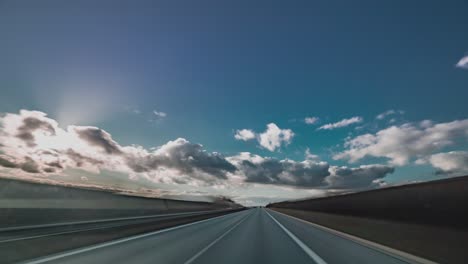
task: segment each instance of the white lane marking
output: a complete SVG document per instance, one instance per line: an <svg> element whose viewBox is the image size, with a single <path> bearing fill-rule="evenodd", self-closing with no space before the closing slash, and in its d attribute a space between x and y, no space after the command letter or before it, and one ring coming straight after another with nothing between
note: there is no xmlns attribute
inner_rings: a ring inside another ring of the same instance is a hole
<svg viewBox="0 0 468 264"><path fill-rule="evenodd" d="M24 240L33 239L51 236L55 236L59 235L76 233L80 232L96 230L103 229L111 228L115 227L126 226L124 225L111 225L113 226L97 227L93 228L81 229L74 230L47 234L39 235L24 237L15 238L3 240L0 241L0 243L6 243Z"/></svg>
<svg viewBox="0 0 468 264"><path fill-rule="evenodd" d="M85 228L78 229L66 231L51 233L42 234L30 236L13 238L10 239L0 240L0 244L2 243L6 243L24 240L40 238L45 237L61 235L65 234L69 234L88 231L105 229L119 227L136 224L144 223L146 222L130 222L132 223L116 224L110 225L97 227ZM178 214L162 215L160 216L193 216L202 215L205 213L181 213L183 214ZM149 218L147 217L138 217L136 218L131 218L134 220L140 220L140 218ZM153 218L160 218L158 217L150 217ZM212 213L214 212L209 212Z"/></svg>
<svg viewBox="0 0 468 264"><path fill-rule="evenodd" d="M118 227L128 226L129 225L147 223L145 222L131 222L133 223L120 224L116 224L98 227L88 228L84 228L67 231L38 235L22 237L0 240L0 244L2 243L6 243L24 240L34 239L38 238L68 234L83 232L87 231L100 230Z"/></svg>
<svg viewBox="0 0 468 264"><path fill-rule="evenodd" d="M221 210L196 211L190 212L181 213L163 214L153 215L133 217L111 218L110 219L88 220L84 221L66 222L49 224L37 225L20 226L4 228L0 228L0 232L11 231L18 231L29 229L42 228L62 226L70 225L87 224L106 222L116 221L133 220L151 218L156 218L170 216L188 215L195 214L193 215L200 214L216 212L228 211L230 210L223 209Z"/></svg>
<svg viewBox="0 0 468 264"><path fill-rule="evenodd" d="M359 237L336 230L314 223L292 216L285 214L275 210L271 210L277 213L286 216L313 226L318 229L328 232L345 239L350 240L356 243L371 249L378 251L382 253L404 261L409 263L418 264L439 264L437 263L405 252L382 245Z"/></svg>
<svg viewBox="0 0 468 264"><path fill-rule="evenodd" d="M272 216L265 209L265 211L270 218L291 238L301 249L303 249L306 254L310 257L318 264L327 264L322 258L313 251L298 238L292 233L287 229Z"/></svg>
<svg viewBox="0 0 468 264"><path fill-rule="evenodd" d="M184 263L184 264L188 264L192 263L205 252L220 240L234 229L239 225L247 218L249 217L251 213L245 217L232 227L208 245Z"/></svg>
<svg viewBox="0 0 468 264"><path fill-rule="evenodd" d="M236 213L224 215L195 222L173 227L152 232L125 238L103 243L74 250L38 259L24 262L24 263L33 264L43 263L74 255L102 248L119 244L155 235L186 227L222 218L229 216L233 216L235 214L240 213L245 211L241 211Z"/></svg>

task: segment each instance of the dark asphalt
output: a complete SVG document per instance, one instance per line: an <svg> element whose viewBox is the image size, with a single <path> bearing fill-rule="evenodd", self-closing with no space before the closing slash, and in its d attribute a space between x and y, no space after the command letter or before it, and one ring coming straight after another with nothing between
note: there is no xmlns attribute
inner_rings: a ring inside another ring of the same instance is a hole
<svg viewBox="0 0 468 264"><path fill-rule="evenodd" d="M115 264L124 263L257 263L364 263L376 263L387 264L408 263L389 254L384 253L315 227L309 224L270 210L259 208L234 213L201 221L137 236L130 237L62 253L34 260L28 263L110 263Z"/></svg>
<svg viewBox="0 0 468 264"><path fill-rule="evenodd" d="M215 210L204 212L191 212L143 217L137 217L101 220L96 220L83 222L65 223L58 223L27 227L23 226L12 228L4 228L0 229L0 264L9 264L67 251L88 246L137 235L151 232L198 221L234 212L231 210Z"/></svg>
<svg viewBox="0 0 468 264"><path fill-rule="evenodd" d="M57 235L78 233L84 231L101 230L109 228L122 227L139 224L149 223L153 223L156 221L166 221L177 218L193 216L216 212L222 212L223 210L216 211L205 211L181 213L163 214L148 216L130 217L106 219L82 221L76 222L69 222L50 224L31 226L20 226L16 227L0 228L0 245L4 243L8 243L16 241L33 239L43 237L57 236Z"/></svg>

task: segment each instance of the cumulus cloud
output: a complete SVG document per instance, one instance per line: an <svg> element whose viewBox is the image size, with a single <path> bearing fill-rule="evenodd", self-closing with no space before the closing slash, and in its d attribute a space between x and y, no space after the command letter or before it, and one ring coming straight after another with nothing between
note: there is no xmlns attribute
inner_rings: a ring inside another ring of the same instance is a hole
<svg viewBox="0 0 468 264"><path fill-rule="evenodd" d="M344 166L340 167L336 166L331 166L329 170L331 174L325 178L325 182L327 183L330 188L343 188L347 189L356 188L364 188L369 187L374 183L378 182L387 175L394 172L394 168L390 166L377 164L370 165L363 165L356 168L351 168Z"/></svg>
<svg viewBox="0 0 468 264"><path fill-rule="evenodd" d="M208 152L199 144L192 143L182 138L170 141L158 147L149 149L134 145L121 145L112 138L111 134L97 127L69 125L64 129L55 121L42 112L21 110L19 114L8 113L0 117L0 166L6 169L14 175L37 175L53 177L78 169L87 173L79 173L80 183L94 181L100 177L110 177L99 174L104 171L116 172L128 176L129 180L136 181L143 179L154 183L185 184L196 186L211 186L215 188L226 188L248 184L261 184L308 188L344 188L348 186L362 186L371 184L373 180L382 178L385 173L364 166L357 169L350 168L351 173L337 173L338 169L321 160L307 149L305 161L297 161L286 159L281 160L252 154L247 152L228 157L216 152ZM264 145L272 150L290 142L294 135L292 131L278 128L275 124L269 124L266 131L258 136L264 140ZM103 187L105 183L112 182L112 179L102 179Z"/></svg>
<svg viewBox="0 0 468 264"><path fill-rule="evenodd" d="M284 160L280 160L273 158L263 157L246 152L243 152L236 156L233 156L228 158L239 170L245 178L245 182L266 184L287 185L305 187L312 187L323 186L323 181L325 177L329 175L328 169L329 165L325 162L316 162L309 160L299 162L286 159Z"/></svg>
<svg viewBox="0 0 468 264"><path fill-rule="evenodd" d="M69 168L76 168L95 173L104 170L118 171L130 174L139 173L158 182L168 182L201 183L216 182L216 179L225 179L228 172L233 172L237 169L219 153L212 153L205 151L201 145L192 143L181 138L169 142L153 150L148 150L139 146L122 146L112 139L109 133L96 127L80 126L69 126L65 129L60 128L55 120L48 118L45 113L34 111L21 110L19 114L9 113L0 118L1 126L0 140L3 144L0 148L3 153L0 157L0 166L18 169L30 173L57 173Z"/></svg>
<svg viewBox="0 0 468 264"><path fill-rule="evenodd" d="M49 133L53 135L55 134L55 130L52 125L46 122L39 117L27 117L22 120L22 124L18 127L16 137L22 140L30 147L36 146L35 145L35 138L33 134L35 130L41 130L44 132Z"/></svg>
<svg viewBox="0 0 468 264"><path fill-rule="evenodd" d="M253 130L247 129L237 130L235 136L234 136L236 140L240 140L247 141L252 139L257 138L259 145L264 148L272 152L278 149L282 146L290 144L292 140L295 135L291 129L280 129L275 123L271 123L267 125L267 129L262 133L256 134Z"/></svg>
<svg viewBox="0 0 468 264"><path fill-rule="evenodd" d="M246 141L250 140L255 139L255 132L253 130L247 129L240 129L242 130L237 130L235 136L234 136L236 140L241 140Z"/></svg>
<svg viewBox="0 0 468 264"><path fill-rule="evenodd" d="M407 164L412 158L419 159L426 157L432 153L445 147L453 145L458 140L467 140L468 136L468 119L463 120L458 120L451 122L434 124L433 122L426 120L417 124L407 123L400 126L392 126L385 129L381 130L374 134L366 134L347 139L345 143L346 150L338 154L334 155L334 159L343 159L355 162L366 157L375 157L388 158L391 164L401 166Z"/></svg>
<svg viewBox="0 0 468 264"><path fill-rule="evenodd" d="M332 123L326 124L318 128L320 130L330 130L334 129L348 126L353 124L362 122L364 118L356 116L348 119L344 119L335 123Z"/></svg>
<svg viewBox="0 0 468 264"><path fill-rule="evenodd" d="M279 148L283 145L287 145L290 144L294 136L295 135L291 129L280 129L275 123L269 123L267 127L266 131L258 135L258 141L261 146L267 149L272 152Z"/></svg>
<svg viewBox="0 0 468 264"><path fill-rule="evenodd" d="M154 171L160 168L173 169L185 175L190 175L194 178L204 181L211 180L218 178L226 179L226 172L233 172L237 169L219 153L210 153L204 150L202 145L192 143L182 138L168 142L154 151L150 152L144 149L135 149L131 147L127 147L127 163L132 170L139 173L144 172L149 172Z"/></svg>
<svg viewBox="0 0 468 264"><path fill-rule="evenodd" d="M103 130L95 127L78 127L72 126L72 128L77 134L81 139L85 141L91 145L102 149L108 154L120 154L121 152L119 145L114 141L112 139L111 135Z"/></svg>
<svg viewBox="0 0 468 264"><path fill-rule="evenodd" d="M432 166L438 169L437 173L442 174L464 174L468 173L468 151L450 151L452 152L440 153L434 154L429 157L428 160Z"/></svg>
<svg viewBox="0 0 468 264"><path fill-rule="evenodd" d="M5 158L1 156L0 157L0 166L7 168L17 168L18 166L17 164L9 160L7 159L9 158Z"/></svg>
<svg viewBox="0 0 468 264"><path fill-rule="evenodd" d="M457 62L456 67L464 69L468 69L468 56L463 56L465 57L462 57L458 63Z"/></svg>
<svg viewBox="0 0 468 264"><path fill-rule="evenodd" d="M226 158L238 168L243 177L243 182L301 187L329 189L341 189L364 188L376 186L375 181L383 181L383 178L389 174L394 172L394 168L390 166L377 164L365 165L355 168L331 166L326 162L308 159L301 161L295 161L287 159L281 160L252 154L248 152L243 152L236 156Z"/></svg>
<svg viewBox="0 0 468 264"><path fill-rule="evenodd" d="M389 110L388 110L376 116L376 120L377 119L381 120L387 117L388 116L398 114L404 114L404 111L400 110L395 110L391 109Z"/></svg>
<svg viewBox="0 0 468 264"><path fill-rule="evenodd" d="M317 117L306 117L304 120L305 123L311 125L316 124L319 120L319 118Z"/></svg>

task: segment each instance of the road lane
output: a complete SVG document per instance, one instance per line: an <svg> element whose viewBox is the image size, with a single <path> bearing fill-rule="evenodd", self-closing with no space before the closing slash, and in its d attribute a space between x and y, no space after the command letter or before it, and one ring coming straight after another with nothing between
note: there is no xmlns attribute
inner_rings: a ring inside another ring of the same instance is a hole
<svg viewBox="0 0 468 264"><path fill-rule="evenodd" d="M267 212L267 214L283 231L300 247L310 258L314 260L315 263L320 264L326 264L326 262L318 255L305 244L298 238L280 223L273 217Z"/></svg>
<svg viewBox="0 0 468 264"><path fill-rule="evenodd" d="M309 224L271 210L267 210L273 217L311 249L329 264L342 263L367 263L372 264L376 263L397 264L407 263L409 262L396 258L395 256L384 253L362 245L350 240L320 229L316 228Z"/></svg>
<svg viewBox="0 0 468 264"><path fill-rule="evenodd" d="M297 264L308 263L330 264L349 263L368 263L391 264L414 263L394 256L318 228L307 223L271 210L261 209L251 209L189 224L138 236L119 240L68 252L50 257L46 257L30 263L69 263L73 264L90 263L182 263L197 264L206 263L210 264L227 263L293 263Z"/></svg>
<svg viewBox="0 0 468 264"><path fill-rule="evenodd" d="M236 223L236 224L231 227L220 236L205 247L196 254L186 261L184 264L189 264L193 263L202 255L209 249L233 230L239 225L245 221L249 217L245 217L240 221Z"/></svg>
<svg viewBox="0 0 468 264"><path fill-rule="evenodd" d="M181 226L146 234L106 243L94 246L68 252L50 257L42 258L26 263L68 263L72 264L91 263L111 263L115 264L122 263L183 263L199 252L233 225L249 216L253 212L250 210L230 214Z"/></svg>
<svg viewBox="0 0 468 264"><path fill-rule="evenodd" d="M59 235L76 233L85 231L98 230L117 227L122 227L132 225L147 223L151 223L157 221L165 221L182 217L193 216L226 211L227 210L214 210L210 211L191 212L179 213L165 214L146 216L103 219L74 222L49 224L33 226L25 226L4 228L0 228L0 243L7 243L15 241L31 239Z"/></svg>
<svg viewBox="0 0 468 264"><path fill-rule="evenodd" d="M293 263L297 264L308 263L314 263L309 256L288 237L268 216L263 209L254 209L252 215L232 232L225 237L197 259L194 263L225 263L229 264L248 263L267 263L272 264Z"/></svg>

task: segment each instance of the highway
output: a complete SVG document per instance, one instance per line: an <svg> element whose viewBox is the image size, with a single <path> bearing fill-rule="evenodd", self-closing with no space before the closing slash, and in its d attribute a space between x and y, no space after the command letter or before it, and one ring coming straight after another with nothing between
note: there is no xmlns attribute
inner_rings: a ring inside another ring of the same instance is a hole
<svg viewBox="0 0 468 264"><path fill-rule="evenodd" d="M0 264L7 263L14 263L35 258L75 249L104 242L177 226L218 216L238 210L239 209L225 209L221 210L216 210L189 212L169 213L143 216L97 219L82 221L55 222L55 223L0 228Z"/></svg>
<svg viewBox="0 0 468 264"><path fill-rule="evenodd" d="M0 245L4 243L48 237L69 234L73 234L88 231L108 229L118 227L122 227L139 224L152 223L156 221L166 221L182 217L187 217L207 214L208 213L223 212L223 210L214 210L210 211L204 211L179 213L163 214L134 217L128 217L104 219L87 221L80 221L49 224L26 226L11 227L5 228L0 228Z"/></svg>
<svg viewBox="0 0 468 264"><path fill-rule="evenodd" d="M418 262L381 249L359 243L354 240L317 227L308 223L268 209L256 208L220 216L191 223L89 246L31 260L25 263L110 263L114 264L121 263L277 263L320 263L379 263L383 264L414 263Z"/></svg>

